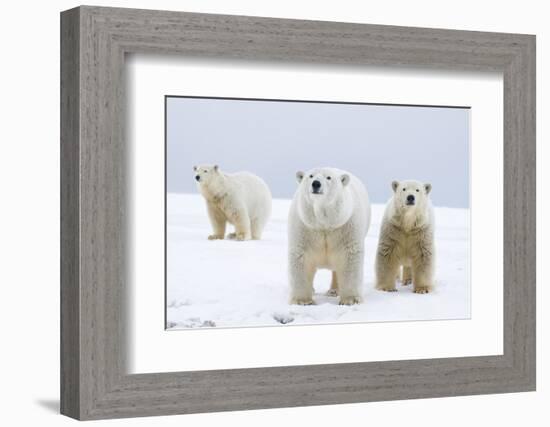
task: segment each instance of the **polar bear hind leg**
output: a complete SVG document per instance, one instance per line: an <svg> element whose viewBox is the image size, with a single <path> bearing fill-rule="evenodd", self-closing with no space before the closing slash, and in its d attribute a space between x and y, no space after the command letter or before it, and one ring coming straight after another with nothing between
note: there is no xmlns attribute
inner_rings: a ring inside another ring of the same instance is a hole
<svg viewBox="0 0 550 427"><path fill-rule="evenodd" d="M412 282L412 271L411 267L405 266L403 266L401 279L402 285L410 285Z"/></svg>
<svg viewBox="0 0 550 427"><path fill-rule="evenodd" d="M258 218L256 218L251 220L251 238L254 240L259 240L261 239L263 230L266 222Z"/></svg>
<svg viewBox="0 0 550 427"><path fill-rule="evenodd" d="M326 293L327 296L338 296L338 285L337 276L335 271L332 271L332 278L330 288Z"/></svg>
<svg viewBox="0 0 550 427"><path fill-rule="evenodd" d="M234 224L235 230L233 233L228 234L228 238L241 241L251 239L251 226L249 216L245 210L241 209L242 210L235 210L231 213L229 218L231 223Z"/></svg>

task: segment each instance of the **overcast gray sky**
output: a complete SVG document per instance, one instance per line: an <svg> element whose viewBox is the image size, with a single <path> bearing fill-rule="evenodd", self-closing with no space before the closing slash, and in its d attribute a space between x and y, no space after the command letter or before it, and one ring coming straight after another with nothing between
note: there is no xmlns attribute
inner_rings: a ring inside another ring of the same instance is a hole
<svg viewBox="0 0 550 427"><path fill-rule="evenodd" d="M229 172L247 170L260 176L268 183L274 198L291 198L296 188L295 172L319 166L329 166L347 170L360 178L366 186L373 203L384 203L391 196L391 180L415 179L433 184L431 198L436 206L469 208L469 161L470 109L452 108L261 101L187 98L168 97L167 102L167 188L168 192L197 193L191 166L203 163L218 164L222 170Z"/></svg>

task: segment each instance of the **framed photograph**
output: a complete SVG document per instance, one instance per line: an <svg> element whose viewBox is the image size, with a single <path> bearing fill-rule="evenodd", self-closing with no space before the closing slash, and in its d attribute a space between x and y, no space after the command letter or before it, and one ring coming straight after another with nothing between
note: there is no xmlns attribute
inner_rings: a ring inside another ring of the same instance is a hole
<svg viewBox="0 0 550 427"><path fill-rule="evenodd" d="M82 6L61 13L61 412L81 420L527 391L535 390L535 36Z"/></svg>
<svg viewBox="0 0 550 427"><path fill-rule="evenodd" d="M166 99L166 259L167 329L174 329L413 320L470 319L469 166L470 108L253 99L203 98L168 95ZM339 289L338 276L355 267L362 270L356 289ZM346 262L352 260L356 232L365 246L358 263L348 267ZM391 259L377 250L396 241L395 250L404 251L402 259ZM434 270L425 288L412 278L420 269ZM294 286L304 268L310 276L304 296ZM355 213L362 231L352 229L350 236L340 236ZM432 181L440 183L445 191L432 191ZM302 257L307 260L291 272L290 267ZM383 277L374 278L376 259L378 276L393 275L387 283ZM432 240L423 238L424 229L436 235ZM428 245L425 256L417 248L420 243ZM391 235L383 235L382 228L389 230L397 224ZM417 179L413 181L402 178L403 172ZM415 294L423 292L432 293L425 298ZM243 225L240 214L250 217ZM391 206L384 215L387 198Z"/></svg>

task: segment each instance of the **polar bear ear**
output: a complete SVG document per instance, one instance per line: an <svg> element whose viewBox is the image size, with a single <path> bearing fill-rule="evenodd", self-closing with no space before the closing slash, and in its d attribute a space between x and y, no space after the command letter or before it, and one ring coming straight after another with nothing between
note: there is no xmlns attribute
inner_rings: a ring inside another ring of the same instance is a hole
<svg viewBox="0 0 550 427"><path fill-rule="evenodd" d="M213 166L213 169L216 173L219 169L219 166L217 164Z"/></svg>
<svg viewBox="0 0 550 427"><path fill-rule="evenodd" d="M399 185L399 182L394 180L391 185L392 185L392 188L394 192L396 191Z"/></svg>
<svg viewBox="0 0 550 427"><path fill-rule="evenodd" d="M300 171L296 172L296 178L298 183L302 183L300 182L302 181L304 176L304 172Z"/></svg>
<svg viewBox="0 0 550 427"><path fill-rule="evenodd" d="M432 185L430 183L426 183L425 185L424 183L424 187L427 195L428 194L429 194L432 188Z"/></svg>
<svg viewBox="0 0 550 427"><path fill-rule="evenodd" d="M350 179L350 176L348 174L345 174L341 175L340 179L343 185L344 186L345 186L349 183Z"/></svg>

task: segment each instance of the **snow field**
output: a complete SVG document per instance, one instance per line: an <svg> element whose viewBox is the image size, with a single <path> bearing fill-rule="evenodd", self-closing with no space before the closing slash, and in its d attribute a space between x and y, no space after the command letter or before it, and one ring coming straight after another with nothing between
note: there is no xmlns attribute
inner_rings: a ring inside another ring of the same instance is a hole
<svg viewBox="0 0 550 427"><path fill-rule="evenodd" d="M212 231L201 195L168 193L167 201L167 329L209 327L238 327L363 322L462 319L470 317L469 234L469 209L435 208L436 224L436 291L426 295L414 294L411 286L398 286L398 292L386 293L374 289L374 260L384 205L378 204L372 205L372 221L366 240L365 273L363 290L364 303L352 306L339 306L338 298L323 295L330 287L331 271L320 270L315 277L315 305L309 306L288 305L288 300L286 223L290 200L274 199L272 216L266 227L262 240L241 242L226 240L208 241L207 237ZM233 231L231 225L226 232Z"/></svg>

